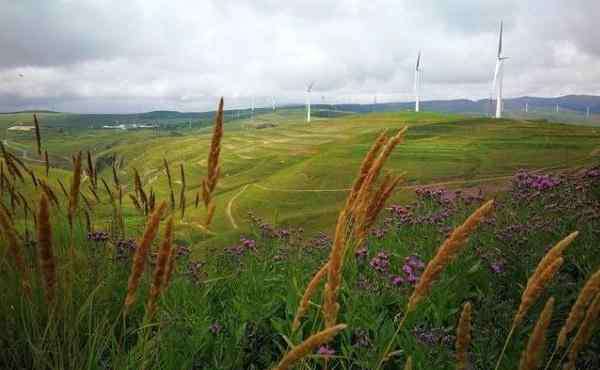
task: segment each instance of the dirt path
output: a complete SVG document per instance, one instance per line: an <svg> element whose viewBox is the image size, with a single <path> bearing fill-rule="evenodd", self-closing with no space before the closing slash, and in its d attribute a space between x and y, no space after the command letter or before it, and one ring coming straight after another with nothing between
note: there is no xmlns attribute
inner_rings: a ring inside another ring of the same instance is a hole
<svg viewBox="0 0 600 370"><path fill-rule="evenodd" d="M227 205L226 212L231 224L233 228L237 230L239 228L232 214L232 211L233 203L249 186L249 184L247 184L237 193L231 198Z"/></svg>
<svg viewBox="0 0 600 370"><path fill-rule="evenodd" d="M17 151L21 152L21 158L26 161L28 161L40 163L45 163L44 161L32 158L29 157L27 150L18 147L11 144L6 140L4 140L3 143L7 148Z"/></svg>
<svg viewBox="0 0 600 370"><path fill-rule="evenodd" d="M284 189L267 187L259 184L254 183L252 185L262 190L270 191L287 192L345 192L351 190L351 188L331 189Z"/></svg>
<svg viewBox="0 0 600 370"><path fill-rule="evenodd" d="M272 188L255 183L246 185L230 199L227 205L226 212L231 224L234 229L239 229L238 225L235 220L232 213L232 208L235 201L242 193L246 191L249 186L253 186L262 190L268 191L289 192L305 192L312 193L335 192L346 192L352 189L350 188L328 189L292 189ZM472 179L468 180L453 180L424 184L407 185L399 187L399 189L414 189L418 187L434 187L452 185L468 184L492 182L512 179L514 175L503 175ZM567 167L561 166L553 166L530 170L530 172L541 172L551 170L565 169Z"/></svg>

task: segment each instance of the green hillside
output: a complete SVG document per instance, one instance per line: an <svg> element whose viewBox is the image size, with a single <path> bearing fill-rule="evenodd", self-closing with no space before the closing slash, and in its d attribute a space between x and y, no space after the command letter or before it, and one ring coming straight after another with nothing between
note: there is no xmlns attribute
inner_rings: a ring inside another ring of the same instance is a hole
<svg viewBox="0 0 600 370"><path fill-rule="evenodd" d="M390 170L406 173L406 186L444 184L451 187L474 187L508 181L510 176L518 169L553 169L570 168L594 162L597 158L595 150L600 146L600 136L595 128L536 122L475 118L427 113L376 113L327 119L319 118L308 124L303 121L303 112L297 110L283 111L226 123L222 154L222 176L216 192L217 212L213 226L217 239L232 240L247 227L247 213L252 212L277 223L300 225L313 232L330 229L362 158L378 133L385 129L392 131L407 125L409 129L405 143L394 152L388 166ZM120 176L126 181L131 180L132 168L138 169L147 190L152 188L160 199L168 199L167 179L164 174L163 157L169 161L175 181L175 193L179 191L179 165L184 164L188 184L186 225L195 225L203 216L205 210L193 208L194 199L206 167L206 159L210 137L210 127L199 129L184 129L161 132L159 137L152 131L87 130L75 133L48 131L44 141L56 164L68 169L68 156L78 150L91 150L98 162L105 163L115 155L124 158ZM9 146L33 149L34 141L30 134L9 138ZM394 197L398 200L407 200L414 192L400 190ZM99 166L101 176L111 179L110 166ZM202 230L190 226L190 232L203 234ZM126 208L131 206L126 198Z"/></svg>

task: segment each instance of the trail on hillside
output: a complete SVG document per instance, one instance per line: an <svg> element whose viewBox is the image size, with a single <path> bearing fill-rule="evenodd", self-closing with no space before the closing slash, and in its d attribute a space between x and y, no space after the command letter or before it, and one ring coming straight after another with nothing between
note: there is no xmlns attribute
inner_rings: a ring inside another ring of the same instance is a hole
<svg viewBox="0 0 600 370"><path fill-rule="evenodd" d="M16 151L21 152L21 159L25 160L26 161L30 161L40 163L45 163L44 161L32 158L29 157L28 152L28 151L22 148L20 148L9 143L8 140L3 140L3 143L7 148L12 149Z"/></svg>
<svg viewBox="0 0 600 370"><path fill-rule="evenodd" d="M233 228L237 230L239 228L232 214L232 212L233 202L248 188L250 184L247 184L237 193L231 198L227 205L226 212L231 224Z"/></svg>
<svg viewBox="0 0 600 370"><path fill-rule="evenodd" d="M346 192L351 190L351 188L329 189L293 189L273 188L255 183L246 185L230 199L227 205L226 212L231 224L234 229L239 229L238 225L235 220L232 213L232 208L235 201L242 193L246 191L249 186L253 186L259 189L267 191L290 192L306 192L310 193L337 192ZM502 175L480 178L465 180L453 180L424 184L407 185L399 187L399 189L414 189L420 187L432 187L453 185L492 182L496 181L513 179L514 175ZM541 172L551 170L555 170L569 168L561 165L529 170L532 172Z"/></svg>

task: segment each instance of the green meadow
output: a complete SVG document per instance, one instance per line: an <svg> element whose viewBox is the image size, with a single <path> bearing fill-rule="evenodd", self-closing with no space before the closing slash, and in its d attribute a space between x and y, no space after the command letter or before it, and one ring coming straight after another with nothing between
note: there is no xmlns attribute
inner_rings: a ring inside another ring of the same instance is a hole
<svg viewBox="0 0 600 370"><path fill-rule="evenodd" d="M159 199L167 199L169 190L162 159L169 161L174 180L174 191L179 198L179 165L183 164L187 180L187 231L197 240L209 239L218 243L236 240L241 231L247 230L247 212L252 212L272 222L301 226L312 232L330 231L360 162L375 138L383 129L392 132L408 126L405 143L396 149L389 161L388 170L405 174L402 186L393 198L398 202L413 198L411 186L443 186L453 188L496 188L508 182L511 175L518 169L543 170L575 168L595 161L599 156L600 132L595 128L534 121L512 120L498 120L431 113L385 113L357 114L336 118L314 118L310 124L304 123L304 112L297 110L281 110L275 113L261 114L252 119L226 121L222 147L222 175L215 193L217 209L210 236L193 226L203 218L204 209L194 207L194 201L201 179L204 175L212 128L161 130L159 137L155 132L90 129L59 130L44 127L44 119L52 114L43 114L40 118L44 143L54 164L67 170L70 166L69 156L79 150L90 151L98 164L100 176L108 180L112 178L111 168L105 164L115 155L124 161L119 173L125 183L131 179L133 167L140 172L145 190L153 189ZM35 144L33 133L6 133L8 145L33 153ZM0 121L4 126L13 121L31 122L31 114L0 115ZM134 223L136 213L126 198L125 213L131 215Z"/></svg>
<svg viewBox="0 0 600 370"><path fill-rule="evenodd" d="M581 288L600 281L598 243L600 220L600 136L595 128L536 121L490 119L428 113L395 112L347 115L335 118L317 118L307 125L302 111L290 109L225 122L220 158L221 172L215 192L216 216L209 228L203 226L206 209L194 205L206 169L213 128L203 125L165 127L155 130L124 131L92 129L76 117L77 126L59 125L62 114L40 114L42 145L49 155L49 174L38 155L34 133L4 131L3 144L6 151L0 184L0 229L2 233L0 268L0 367L44 369L303 369L369 370L418 369L515 369L523 358L532 363L526 370L541 368L597 369L600 364L598 336L593 335L600 312L599 287ZM407 126L403 141L392 150L381 171L368 166L377 176L342 214L351 216L338 218L361 164L378 136L386 129L389 137ZM588 292L579 307L583 313L559 348L554 343L582 290ZM132 201L141 197L134 183L134 171L139 172L142 189L162 205L145 214ZM385 173L402 174L403 181L385 202L377 203ZM31 123L30 114L0 115L3 130L16 122ZM94 187L86 162L88 150L99 178L107 181ZM73 177L73 153L83 152L82 177ZM186 175L185 216L180 216L181 167ZM170 189L164 162L169 164L175 203L169 211ZM522 320L511 329L516 311L527 301ZM332 306L325 303L335 279L339 279ZM306 290L316 271L326 271L310 290ZM313 339L328 330L337 331L327 340ZM376 209L372 224L360 212ZM334 310L336 327L324 322ZM535 331L544 335L545 344L534 338ZM421 299L410 306L416 293Z"/></svg>

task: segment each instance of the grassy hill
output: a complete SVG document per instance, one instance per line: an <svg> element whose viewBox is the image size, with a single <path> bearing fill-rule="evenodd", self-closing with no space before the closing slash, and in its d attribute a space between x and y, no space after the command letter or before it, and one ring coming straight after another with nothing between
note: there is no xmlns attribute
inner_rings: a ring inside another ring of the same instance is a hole
<svg viewBox="0 0 600 370"><path fill-rule="evenodd" d="M217 212L213 226L219 240L226 241L236 239L239 231L247 228L247 212L253 212L273 222L303 226L311 232L327 230L331 227L362 158L378 133L385 129L392 131L407 125L409 129L405 144L399 146L390 159L389 169L406 173L405 186L443 184L450 187L478 187L508 181L517 169L559 169L575 167L597 161L600 144L600 134L595 128L538 122L476 118L430 113L377 113L331 118L317 118L310 124L304 123L302 111L291 109L226 123L222 154L222 177L216 192ZM190 225L200 221L205 209L193 207L194 198L206 169L206 160L210 136L210 127L162 131L160 137L151 131L131 131L89 130L62 133L48 132L44 142L56 163L68 169L68 156L78 150L90 150L99 162L104 162L116 155L123 158L124 165L120 174L124 181L131 178L133 167L139 171L146 190L152 188L160 199L168 199L168 186L163 164L163 157L169 161L175 181L175 192L179 191L179 165L184 164L188 184L186 196L189 207L186 218ZM34 142L30 135L10 139L9 144L33 148ZM414 195L411 189L405 187L394 196L397 201L406 201ZM108 180L112 176L109 167L99 173ZM126 203L132 222L136 223L131 203ZM189 232L194 235L200 231L192 227ZM204 239L206 235L198 235L195 240Z"/></svg>

